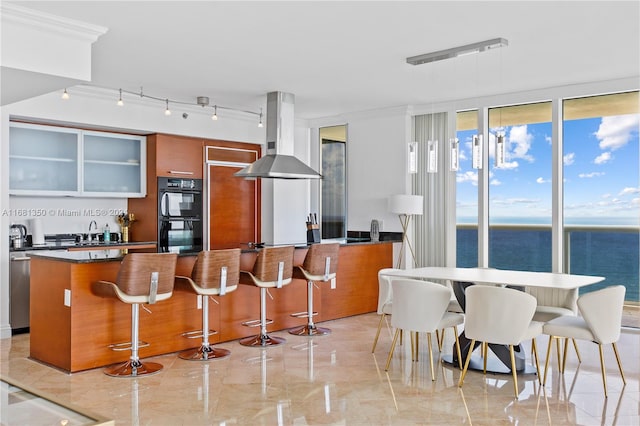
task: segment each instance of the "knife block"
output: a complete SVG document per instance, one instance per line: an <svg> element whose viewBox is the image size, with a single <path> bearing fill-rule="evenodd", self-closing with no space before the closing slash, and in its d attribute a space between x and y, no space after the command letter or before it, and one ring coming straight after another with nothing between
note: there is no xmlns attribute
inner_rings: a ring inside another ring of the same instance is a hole
<svg viewBox="0 0 640 426"><path fill-rule="evenodd" d="M320 238L319 225L315 224L309 224L311 225L307 225L307 243L310 244L316 243L320 243Z"/></svg>

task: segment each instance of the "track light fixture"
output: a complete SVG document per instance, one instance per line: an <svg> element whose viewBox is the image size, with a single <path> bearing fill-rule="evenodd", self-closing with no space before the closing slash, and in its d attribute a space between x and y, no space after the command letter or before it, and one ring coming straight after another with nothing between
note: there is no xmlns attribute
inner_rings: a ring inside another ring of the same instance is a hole
<svg viewBox="0 0 640 426"><path fill-rule="evenodd" d="M501 38L496 38L479 42L438 51L406 58L406 62L412 65L418 65L438 61L481 52L498 48L505 46L508 46L508 40Z"/></svg>
<svg viewBox="0 0 640 426"><path fill-rule="evenodd" d="M117 90L118 97L116 103L119 107L124 105L123 94L135 95L144 98L155 100L164 103L165 107L164 112L166 116L170 116L173 113L169 107L169 103L181 105L194 105L213 108L213 113L211 118L214 122L218 120L218 109L234 111L259 117L258 127L263 127L263 113L261 108L259 113L252 111L218 105L209 105L209 98L205 96L198 96L195 103L193 102L189 102L179 101L164 97L158 97L149 95L143 92L143 88L141 87L139 92L130 91L120 88L118 89L102 88L108 90ZM66 88L65 88L61 99L69 100L69 95Z"/></svg>

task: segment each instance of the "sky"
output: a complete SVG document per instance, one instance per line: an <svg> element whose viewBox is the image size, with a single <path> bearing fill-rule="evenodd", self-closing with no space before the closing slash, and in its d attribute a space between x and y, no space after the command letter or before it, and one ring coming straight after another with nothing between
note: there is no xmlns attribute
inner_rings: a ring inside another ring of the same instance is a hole
<svg viewBox="0 0 640 426"><path fill-rule="evenodd" d="M640 217L640 160L638 130L640 123L640 114L624 115L565 121L563 133L564 207L566 224L617 224L638 225ZM491 223L551 223L552 171L551 166L552 148L551 144L552 128L549 122L491 129L489 138L490 162L489 213ZM470 143L475 131L458 132L460 143L460 169L457 173L457 214L459 223L475 223L477 215L477 171L471 168ZM493 155L496 131L504 132L507 147L505 165L496 169Z"/></svg>

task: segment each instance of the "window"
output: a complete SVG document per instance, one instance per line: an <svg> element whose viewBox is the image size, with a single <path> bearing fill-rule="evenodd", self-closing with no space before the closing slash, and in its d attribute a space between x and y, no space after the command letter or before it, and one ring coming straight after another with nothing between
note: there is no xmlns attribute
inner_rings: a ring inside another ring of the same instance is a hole
<svg viewBox="0 0 640 426"><path fill-rule="evenodd" d="M456 219L457 225L456 240L456 266L461 267L476 267L478 263L478 172L472 168L471 155L471 145L473 136L477 134L478 124L477 110L456 112L456 136L459 141L459 166L456 176Z"/></svg>
<svg viewBox="0 0 640 426"><path fill-rule="evenodd" d="M347 213L346 208L347 204L346 181L346 151L347 125L320 128L322 178L321 183L321 202L322 206L321 229L321 239L347 238Z"/></svg>
<svg viewBox="0 0 640 426"><path fill-rule="evenodd" d="M552 201L552 165L551 102L499 107L489 109L489 218L489 266L494 268L534 271L551 271L552 249L551 245ZM505 161L501 167L496 167L496 140L499 134L504 136L505 152Z"/></svg>
<svg viewBox="0 0 640 426"><path fill-rule="evenodd" d="M640 285L638 266L640 262L638 229L640 212L639 157L640 159L638 132L640 121L638 92L623 93L564 100L563 105L563 140L565 269L571 273L603 276L607 279L602 283L583 289L589 291L613 284L623 284L627 287L626 300L638 302Z"/></svg>

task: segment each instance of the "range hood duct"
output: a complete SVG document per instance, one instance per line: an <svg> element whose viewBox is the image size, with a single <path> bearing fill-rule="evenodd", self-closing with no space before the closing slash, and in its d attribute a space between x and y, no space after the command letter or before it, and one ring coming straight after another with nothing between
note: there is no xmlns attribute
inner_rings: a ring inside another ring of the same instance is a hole
<svg viewBox="0 0 640 426"><path fill-rule="evenodd" d="M282 92L269 92L267 96L266 135L266 154L255 162L235 173L235 176L247 178L299 179L320 179L321 175L294 156L294 106L295 98L293 94Z"/></svg>

